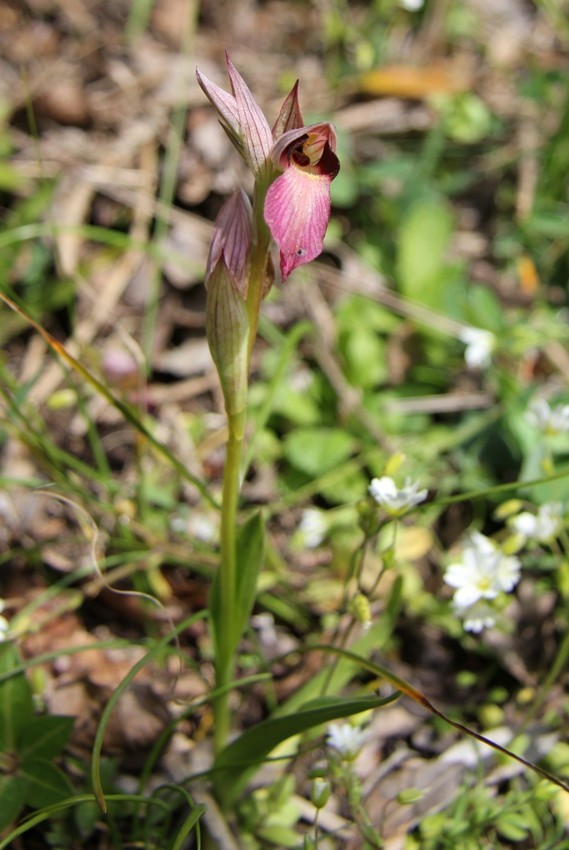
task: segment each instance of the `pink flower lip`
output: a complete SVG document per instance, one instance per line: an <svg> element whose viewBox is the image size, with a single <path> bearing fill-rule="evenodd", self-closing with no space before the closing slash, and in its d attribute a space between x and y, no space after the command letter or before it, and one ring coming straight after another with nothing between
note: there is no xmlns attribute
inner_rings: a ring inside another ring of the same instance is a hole
<svg viewBox="0 0 569 850"><path fill-rule="evenodd" d="M312 260L320 254L331 211L330 184L339 171L340 165L336 152L336 133L330 124L317 124L285 131L276 141L271 152L272 161L285 172L271 184L267 192L264 210L265 220L279 248L281 272L284 281L295 268Z"/></svg>

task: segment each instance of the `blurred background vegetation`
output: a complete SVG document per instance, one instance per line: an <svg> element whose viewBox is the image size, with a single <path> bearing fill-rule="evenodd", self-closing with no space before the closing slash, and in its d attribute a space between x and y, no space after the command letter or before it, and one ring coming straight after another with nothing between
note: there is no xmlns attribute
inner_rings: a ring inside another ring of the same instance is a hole
<svg viewBox="0 0 569 850"><path fill-rule="evenodd" d="M351 553L359 540L356 506L372 478L390 471L429 488L432 499L398 536L396 563L402 586L389 580L375 601L374 618L390 623L376 645L398 670L478 725L520 724L532 700L558 730L568 718L565 648L569 567L565 553L538 546L526 555L523 580L504 632L466 636L450 607L441 571L468 528L505 537L503 502L513 495L536 506L569 497L567 431L544 439L525 411L539 397L555 406L569 403L567 329L569 206L569 7L565 0L371 0L223 0L4 0L0 9L0 288L26 315L0 304L0 593L7 603L5 613L26 659L92 640L152 640L204 604L216 558L216 535L225 431L222 401L205 339L203 277L213 220L225 196L248 177L195 81L196 64L223 86L226 48L272 122L287 91L298 77L305 121L331 120L337 128L342 171L332 185L333 214L323 256L268 296L253 361L252 430L244 505L262 504L271 520L271 541L257 615L272 615L281 652L299 645L308 633L334 629ZM514 778L495 798L482 779L474 792L455 790L443 835L437 798L388 835L413 834L392 847L563 847L567 805ZM177 701L201 694L211 681L211 649L205 625L199 620L180 637L188 660L173 700L167 668L145 681L130 730L118 723L108 747L110 784L174 717ZM102 704L135 661L100 653L96 664L36 666L35 699L48 713L76 715L73 758L87 760ZM236 713L249 725L314 671L283 667L275 684L245 696ZM415 717L404 745L426 765L449 744L441 730ZM246 671L267 665L260 634L253 631L241 663ZM314 546L301 525L305 510L323 511L325 532ZM195 740L207 733L208 711L181 720L179 730ZM377 764L395 748L386 736L367 766L370 796ZM113 595L109 586L149 593L161 602L156 610L139 598ZM549 758L556 770L568 771L567 744L561 742ZM79 834L95 836L96 815L65 838L70 848ZM491 490L554 475L558 478L538 486ZM486 496L452 502L452 496L488 489ZM84 768L75 765L77 789L84 786ZM256 846L281 846L258 833ZM59 343L77 361L59 358Z"/></svg>

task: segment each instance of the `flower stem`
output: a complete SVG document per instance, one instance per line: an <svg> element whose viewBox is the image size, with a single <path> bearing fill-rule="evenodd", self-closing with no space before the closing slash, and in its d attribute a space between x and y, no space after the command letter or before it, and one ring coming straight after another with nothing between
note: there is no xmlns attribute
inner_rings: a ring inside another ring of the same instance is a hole
<svg viewBox="0 0 569 850"><path fill-rule="evenodd" d="M264 202L270 178L264 180L258 180L255 185L253 204L253 241L247 298L247 308L249 323L249 338L248 353L250 359L257 332L261 302L266 292L264 291L268 253L271 239L270 232L264 220Z"/></svg>
<svg viewBox="0 0 569 850"><path fill-rule="evenodd" d="M228 413L228 437L224 473L221 519L220 602L220 622L224 624L219 634L216 667L216 688L225 690L214 701L214 748L217 755L226 745L230 728L230 715L229 711L230 685L234 670L236 646L240 636L236 634L235 618L236 608L237 572L236 533L237 523L237 509L240 490L240 474L246 418L246 409L237 413ZM247 372L257 332L260 307L264 294L267 258L271 237L263 216L264 200L269 180L268 175L266 180L257 180L255 188L253 211L253 242L251 254L247 300L248 331Z"/></svg>
<svg viewBox="0 0 569 850"><path fill-rule="evenodd" d="M228 688L216 698L214 705L214 737L215 753L220 752L226 744L229 732L229 687L235 666L235 627L234 623L236 607L235 603L237 574L236 545L237 508L240 488L240 470L246 412L228 417L228 425L229 429L224 474L221 517L220 604L221 621L224 625L219 634L218 656L216 660L216 688Z"/></svg>

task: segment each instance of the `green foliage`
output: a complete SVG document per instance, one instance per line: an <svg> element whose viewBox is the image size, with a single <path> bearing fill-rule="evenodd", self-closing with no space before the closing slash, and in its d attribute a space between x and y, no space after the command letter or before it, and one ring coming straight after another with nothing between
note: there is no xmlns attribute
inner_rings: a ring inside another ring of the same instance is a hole
<svg viewBox="0 0 569 850"><path fill-rule="evenodd" d="M348 459L354 450L356 441L345 431L340 429L326 428L304 429L299 428L287 435L284 446L284 456L294 468L310 477L318 477L330 471Z"/></svg>
<svg viewBox="0 0 569 850"><path fill-rule="evenodd" d="M569 498L569 434L544 434L527 419L528 406L539 395L556 405L568 404L567 369L569 98L559 45L568 44L566 17L554 3L527 4L532 24L552 29L551 54L542 68L539 44L501 66L485 36L497 27L464 3L411 11L395 0L356 3L334 0L311 10L321 15L322 29L311 33L332 97L342 108L338 139L342 169L331 190L337 214L327 241L327 267L308 285L322 285L330 333L321 333L285 300L303 275L272 291L255 353L246 452L243 516L237 529L235 603L231 625L222 614L218 548L185 529L183 518L219 508L219 425L214 394L175 417L149 394L149 412L101 383L92 362L114 328L99 328L91 349L83 320L101 257L121 261L135 249L156 265L141 335L137 326L139 305L123 305L151 364L158 307L171 297L167 270L162 298L158 288L163 257L154 247L189 202L172 212L185 117L179 109L172 124L155 221L156 235L143 245L106 225L75 228L89 247L74 279L62 278L56 269L54 179L23 180L20 160L11 164L11 131L1 121L0 186L6 198L0 238L1 285L40 325L84 344L59 397L51 397L40 410L30 400L44 370L26 349L31 328L22 315L1 306L0 435L8 459L26 447L37 471L18 483L27 491L48 481L92 511L105 548L101 566L117 568L138 589L177 587L186 576L199 588L213 574L208 614L212 637L188 621L176 631L191 634L191 660L209 686L211 662L226 632L239 658L225 686L238 728L250 698L263 717L218 754L211 780L231 804L274 747L329 720L385 704L383 699L352 696L362 685L362 668L349 656L336 658L279 703L280 677L289 675L288 659L268 660L246 632L252 610L273 613L277 633L302 651L315 635L369 659L375 652L436 680L438 652L468 698L455 711L488 723L504 719L519 728L532 713L557 730L566 724L563 673L569 652L567 515L560 535L551 541L527 541L507 525L517 513ZM37 715L28 682L21 670L0 682L0 830L19 820L22 833L49 820L48 841L69 849L93 835L104 818L108 846L132 845L179 850L204 813L180 787L147 792L146 785L162 748L183 721L174 719L147 758L139 796L114 795L119 767L101 758L103 734L118 700L146 663L168 654L169 636L155 638L159 622L140 623L148 654L116 689L102 717L93 752L94 787L109 809L104 817L92 794L74 795L57 762L70 733L70 719ZM544 850L567 850L562 803L544 786L513 779L488 789L469 775L443 814L428 813L408 840L408 850L463 850L516 845ZM472 530L483 531L523 560L523 593L508 595L497 637L465 633L441 578ZM301 762L274 783L247 794L238 812L243 848L298 847L303 843L293 796ZM434 20L438 44L449 59L465 50L484 71L465 89L416 93L407 101L385 90L379 97L362 85L365 72L423 64L429 80ZM390 474L395 471L430 488L430 501L414 515L363 540L358 518L371 476ZM366 802L352 776L335 776L335 793L350 806L364 846L379 847L381 839L358 807ZM313 552L294 545L301 512L314 501L326 516L326 536ZM494 334L490 365L473 366L465 361L465 325ZM543 645L529 663L514 642L515 616L539 630L542 607L546 614ZM24 527L22 549L4 550L55 588L38 543L29 548ZM132 2L125 34L133 42L153 26L149 0ZM356 588L370 594L372 621L368 632L357 632L349 612ZM117 437L106 420L97 418L97 398L120 420L128 445L118 464L109 449ZM189 454L170 450L172 418L193 443ZM545 762L557 775L567 776L567 752L557 743ZM10 644L0 645L0 676L15 671L20 663ZM527 706L515 692L517 678L542 684ZM197 702L183 710L184 719L195 712L198 734L208 727L209 711ZM391 805L412 805L421 792L410 789ZM508 513L494 510L513 496L518 504ZM293 66L282 73L290 88L295 78ZM30 821L20 820L25 806L36 810ZM11 472L1 478L7 490L15 484ZM250 508L262 501L267 520ZM199 20L218 15L212 3ZM89 770L78 759L73 776ZM529 125L537 137L522 142Z"/></svg>
<svg viewBox="0 0 569 850"><path fill-rule="evenodd" d="M237 556L237 568L235 602L234 632L232 636L232 649L235 650L245 630L256 599L258 579L263 562L265 529L261 513L256 511L239 530L236 546ZM219 648L220 632L228 627L220 607L220 588L221 574L217 571L212 582L209 606L209 613L214 641Z"/></svg>
<svg viewBox="0 0 569 850"><path fill-rule="evenodd" d="M475 850L482 846L503 846L504 840L513 843L530 842L529 846L550 850L565 847L562 841L564 829L560 820L553 818L548 810L551 792L540 784L529 790L514 787L504 795L491 796L488 790L481 785L474 787L464 785L452 805L442 813L430 815L423 819L418 831L420 839L411 838L406 845L406 850L412 850L419 847L423 850L450 850L458 845L466 850Z"/></svg>
<svg viewBox="0 0 569 850"><path fill-rule="evenodd" d="M73 718L61 716L36 716L34 708L31 688L24 673L19 671L0 682L0 832L16 820L24 805L36 809L55 804L71 796L73 789L66 774L53 761L62 751L72 730ZM0 645L0 674L9 674L20 666L20 658L12 645L6 642Z"/></svg>
<svg viewBox="0 0 569 850"><path fill-rule="evenodd" d="M397 698L397 693L385 698L368 696L355 699L345 699L334 697L322 697L303 704L292 714L267 719L241 735L238 739L227 746L217 757L214 763L214 771L222 773L223 798L226 804L231 804L243 789L243 784L252 768L261 763L264 759L277 745L293 736L307 731L330 721L346 717L385 705Z"/></svg>
<svg viewBox="0 0 569 850"><path fill-rule="evenodd" d="M398 281L403 295L426 306L454 313L452 305L457 270L447 262L446 256L453 230L453 218L447 204L436 198L431 198L415 202L403 217L399 229L397 268Z"/></svg>

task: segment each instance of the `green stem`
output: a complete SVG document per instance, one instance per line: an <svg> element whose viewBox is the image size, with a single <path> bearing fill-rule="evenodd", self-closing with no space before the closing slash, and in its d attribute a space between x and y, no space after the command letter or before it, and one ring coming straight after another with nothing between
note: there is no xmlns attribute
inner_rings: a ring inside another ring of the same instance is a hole
<svg viewBox="0 0 569 850"><path fill-rule="evenodd" d="M240 635L236 634L235 616L236 612L237 568L236 535L238 502L240 490L240 479L246 418L246 409L237 413L230 412L231 400L226 398L229 431L224 472L221 518L221 545L219 614L223 628L219 629L216 665L216 688L223 690L214 703L214 748L216 755L226 746L230 728L230 715L229 711L230 685L234 673L236 648ZM258 178L255 185L253 208L253 236L247 297L248 333L247 361L246 368L248 372L251 355L257 333L260 308L264 293L267 258L271 238L263 214L265 196L270 180L270 173L263 178Z"/></svg>
<svg viewBox="0 0 569 850"><path fill-rule="evenodd" d="M219 634L218 658L216 660L216 688L224 688L229 685L234 672L235 658L235 627L234 623L237 573L236 533L237 517L237 508L240 489L240 470L244 435L245 413L235 416L228 416L229 431L224 472L221 518L220 603L221 621L224 625ZM215 752L219 753L226 745L229 732L229 702L230 692L228 688L215 699L214 708L214 740Z"/></svg>
<svg viewBox="0 0 569 850"><path fill-rule="evenodd" d="M247 308L249 323L249 334L248 355L250 360L251 354L257 333L261 303L264 295L264 285L266 274L266 266L271 237L270 232L264 220L264 202L270 178L265 180L257 179L255 186L253 205L253 241L247 298Z"/></svg>

